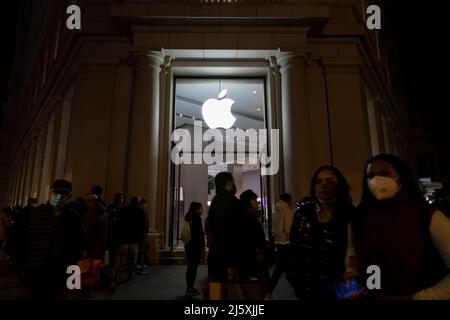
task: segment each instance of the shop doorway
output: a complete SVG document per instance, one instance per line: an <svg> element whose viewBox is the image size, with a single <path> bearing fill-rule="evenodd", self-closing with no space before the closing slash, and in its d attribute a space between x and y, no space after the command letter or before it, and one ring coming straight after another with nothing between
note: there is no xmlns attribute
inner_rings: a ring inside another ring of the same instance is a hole
<svg viewBox="0 0 450 320"><path fill-rule="evenodd" d="M258 196L260 211L259 218L266 232L266 237L270 237L271 223L271 217L270 190L267 176L261 176L261 165L259 161L258 152L254 152L251 142L249 138L245 142L245 153L237 152L241 146L238 141L233 141L234 149L234 159L230 162L224 155L223 160L213 164L195 163L194 158L199 158L209 143L203 140L201 148L193 149L190 155L193 161L189 164L184 163L176 165L172 163L171 168L171 205L170 216L168 220L169 241L168 245L173 250L183 246L179 236L184 223L184 216L192 201L202 203L204 211L203 223L206 219L210 203L215 194L214 178L217 173L224 171L232 173L236 182L237 190L236 196L248 189L253 190ZM194 126L200 124L202 133L215 125L214 121L219 121L231 115L222 114L216 119L204 119L210 115L203 111L205 102L211 99L219 100L224 99L231 99L234 103L230 110L232 119L228 122L223 120L224 126L231 123L230 129L258 130L267 128L266 95L266 89L265 78L222 78L176 77L174 81L173 100L173 129L184 129L192 134L194 140ZM223 137L224 149L226 144L231 142L226 141L225 129L221 127L217 129L224 133ZM224 92L226 96L220 97Z"/></svg>

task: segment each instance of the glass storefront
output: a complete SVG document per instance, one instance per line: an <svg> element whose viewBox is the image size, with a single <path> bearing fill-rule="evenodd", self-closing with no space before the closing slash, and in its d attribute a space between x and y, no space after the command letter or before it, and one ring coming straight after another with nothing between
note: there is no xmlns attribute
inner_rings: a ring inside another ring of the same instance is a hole
<svg viewBox="0 0 450 320"><path fill-rule="evenodd" d="M265 78L188 78L180 77L175 79L174 96L173 129L184 129L186 133L189 132L193 142L189 154L182 155L191 159L190 163L172 164L171 173L172 182L171 209L171 215L169 221L169 245L173 250L182 245L179 235L184 222L184 216L192 201L203 203L204 210L203 221L206 219L210 203L215 194L214 178L218 172L226 171L233 174L236 184L238 197L244 190L251 189L257 194L260 205L260 219L264 226L267 235L270 228L270 214L269 192L266 180L260 173L259 150L249 135L243 140L227 136L227 132L239 130L246 133L257 132L261 129L266 129L266 107ZM202 159L202 154L208 150L208 146L212 141L223 145L225 155L217 157L215 163L198 163L198 159ZM216 125L223 138L215 137L210 140L205 139L205 131L209 129L215 129ZM199 137L199 131L203 141L195 147L195 137Z"/></svg>

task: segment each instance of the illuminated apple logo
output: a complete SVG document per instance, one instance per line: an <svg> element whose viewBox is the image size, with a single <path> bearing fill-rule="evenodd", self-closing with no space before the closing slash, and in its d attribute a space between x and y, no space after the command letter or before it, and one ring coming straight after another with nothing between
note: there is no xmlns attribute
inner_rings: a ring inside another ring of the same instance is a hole
<svg viewBox="0 0 450 320"><path fill-rule="evenodd" d="M202 112L203 118L206 123L211 129L215 129L219 127L226 129L231 128L235 122L236 118L231 114L231 107L236 103L231 99L224 99L227 93L227 89L223 89L218 96L219 99L209 99L204 102L202 108Z"/></svg>

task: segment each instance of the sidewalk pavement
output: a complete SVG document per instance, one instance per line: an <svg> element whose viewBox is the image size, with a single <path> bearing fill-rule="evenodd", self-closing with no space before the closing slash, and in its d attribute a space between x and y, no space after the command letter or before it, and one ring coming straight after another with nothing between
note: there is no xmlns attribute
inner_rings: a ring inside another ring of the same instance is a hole
<svg viewBox="0 0 450 320"><path fill-rule="evenodd" d="M182 300L186 299L184 295L186 289L185 282L185 277L186 265L153 265L148 267L147 274L143 275L135 275L134 279L118 284L113 290L93 290L83 297L90 300ZM12 300L17 299L21 291L18 275L12 268L10 264L0 260L0 300ZM273 294L274 300L296 300L294 293L284 276L282 276ZM196 287L201 291L202 284L207 282L207 265L202 265L198 267ZM202 296L197 296L196 300L202 299Z"/></svg>

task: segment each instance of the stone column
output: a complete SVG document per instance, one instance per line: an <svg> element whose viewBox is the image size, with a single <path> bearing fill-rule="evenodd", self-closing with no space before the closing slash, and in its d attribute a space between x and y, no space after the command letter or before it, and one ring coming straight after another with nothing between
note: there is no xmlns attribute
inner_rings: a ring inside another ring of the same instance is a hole
<svg viewBox="0 0 450 320"><path fill-rule="evenodd" d="M114 96L113 94L115 63L102 63L85 64L81 66L78 74L74 81L74 91L70 113L70 125L65 158L64 177L72 182L73 186L72 192L74 196L84 195L91 190L92 186L99 185L106 191L107 172L109 160L111 117ZM125 171L125 166L121 169Z"/></svg>
<svg viewBox="0 0 450 320"><path fill-rule="evenodd" d="M333 164L333 158L329 126L330 126L328 105L326 88L327 88L324 68L320 59L316 59L308 65L306 76L307 77L308 99L309 104L311 136L311 146L313 151L312 158L312 166L314 170L325 164Z"/></svg>
<svg viewBox="0 0 450 320"><path fill-rule="evenodd" d="M10 164L8 168L9 172L8 190L7 193L6 204L11 207L12 200L12 196L14 181L14 170L15 170L12 164Z"/></svg>
<svg viewBox="0 0 450 320"><path fill-rule="evenodd" d="M50 117L47 126L45 145L44 153L44 157L42 167L40 185L39 190L38 201L40 204L46 202L48 197L49 189L50 185L49 180L50 170L49 166L50 166L51 157L53 153L52 147L53 145L54 126L55 118L54 112Z"/></svg>
<svg viewBox="0 0 450 320"><path fill-rule="evenodd" d="M148 257L151 263L156 262L156 252L158 237L158 233L155 228L155 216L157 213L157 195L158 161L159 115L160 77L161 65L163 62L162 54L155 52L140 53L135 55L135 66L133 82L132 103L129 126L128 146L127 173L125 188L125 196L128 198L134 195L147 198L148 202L149 223L149 227L151 231L148 238L148 248L152 249Z"/></svg>
<svg viewBox="0 0 450 320"><path fill-rule="evenodd" d="M37 139L33 141L33 142L29 148L28 152L28 157L26 171L25 181L24 200L26 204L26 200L27 202L28 197L32 197L31 187L32 183L34 167L34 159L36 156L37 143Z"/></svg>
<svg viewBox="0 0 450 320"><path fill-rule="evenodd" d="M21 171L21 159L19 159L15 160L16 164L15 165L16 167L14 181L13 199L14 207L17 203L18 205L18 199L19 187L20 183L19 183Z"/></svg>
<svg viewBox="0 0 450 320"><path fill-rule="evenodd" d="M329 101L330 135L332 148L333 164L342 171L352 189L352 196L355 204L359 201L361 194L361 185L363 168L367 160L371 153L371 147L369 123L363 94L364 86L360 72L360 66L356 63L351 64L347 61L340 61L336 58L329 61L325 60L324 62L326 73L328 101Z"/></svg>
<svg viewBox="0 0 450 320"><path fill-rule="evenodd" d="M158 189L156 205L156 212L149 218L153 219L150 230L151 238L158 237L159 241L155 242L157 246L155 251L159 249L164 249L165 247L168 234L166 234L167 222L167 215L171 213L169 201L170 195L168 190L171 182L167 174L171 165L170 156L171 142L170 144L171 125L172 103L170 94L171 90L171 56L165 56L163 64L161 65L160 80L160 95L159 134L158 183Z"/></svg>
<svg viewBox="0 0 450 320"><path fill-rule="evenodd" d="M270 83L270 98L272 106L270 110L270 114L268 124L268 128L275 129L281 129L281 104L282 106L281 97L281 74L280 67L275 56L271 56L270 59L270 69L268 75L270 78L269 85ZM276 208L276 204L280 196L284 191L283 178L284 180L284 165L280 163L278 174L269 177L269 182L272 187L270 200L271 206L271 212L275 212ZM283 160L283 145L280 141L279 146L279 161Z"/></svg>
<svg viewBox="0 0 450 320"><path fill-rule="evenodd" d="M19 200L18 200L21 205L24 206L26 205L26 179L27 175L28 159L28 155L29 151L28 150L24 152L22 160L22 174L19 183L20 183L19 196Z"/></svg>
<svg viewBox="0 0 450 320"><path fill-rule="evenodd" d="M107 201L112 202L114 194L124 192L124 180L126 175L125 166L127 156L127 135L129 123L129 119L132 85L132 69L127 60L123 61L116 66L113 97L113 105L111 119L111 125L109 139L109 155L108 168L106 180L105 195Z"/></svg>
<svg viewBox="0 0 450 320"><path fill-rule="evenodd" d="M277 54L277 60L281 68L282 101L281 120L281 129L283 157L284 188L285 192L291 193L294 199L299 199L308 194L309 188L309 184L313 169L311 163L312 152L310 140L311 134L310 130L305 68L306 55L292 52Z"/></svg>
<svg viewBox="0 0 450 320"><path fill-rule="evenodd" d="M32 182L31 193L32 197L33 197L37 198L39 193L41 175L42 169L42 165L44 156L45 140L45 131L43 128L36 139L37 139L37 144L36 155L34 161L33 170L34 170Z"/></svg>
<svg viewBox="0 0 450 320"><path fill-rule="evenodd" d="M60 120L60 131L58 137L58 143L56 152L56 158L54 179L63 179L65 174L65 167L66 161L68 140L70 125L70 118L72 105L73 93L73 87L71 87L68 92L65 96L61 106L62 110Z"/></svg>
<svg viewBox="0 0 450 320"><path fill-rule="evenodd" d="M13 163L12 168L12 175L10 187L10 196L9 203L10 207L14 207L16 203L15 196L16 198L16 192L17 178L17 174L18 168L17 163Z"/></svg>

